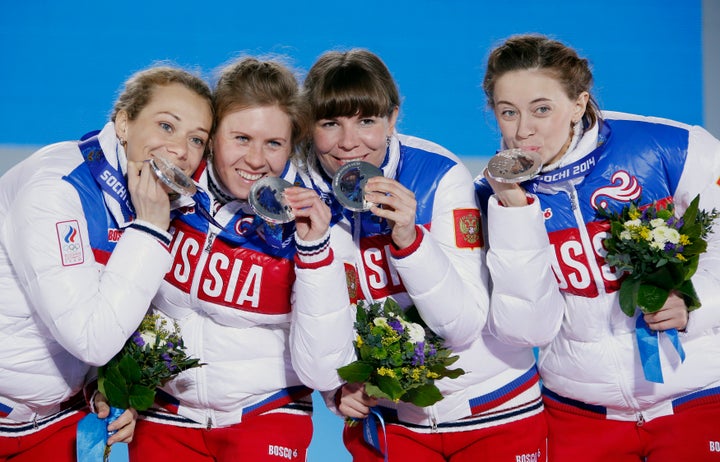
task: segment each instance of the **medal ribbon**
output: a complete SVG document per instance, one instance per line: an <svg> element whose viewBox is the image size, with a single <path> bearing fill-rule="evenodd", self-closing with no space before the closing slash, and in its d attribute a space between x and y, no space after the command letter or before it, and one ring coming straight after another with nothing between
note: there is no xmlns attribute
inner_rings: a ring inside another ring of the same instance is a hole
<svg viewBox="0 0 720 462"><path fill-rule="evenodd" d="M563 181L567 181L579 177L587 175L590 168L595 166L601 152L596 149L590 155L586 156L581 159L566 166L540 175L523 183L526 190L534 194L536 193L540 185L547 185Z"/></svg>
<svg viewBox="0 0 720 462"><path fill-rule="evenodd" d="M597 148L606 142L609 136L610 130L607 124L601 123L598 135L597 146L590 154L566 166L546 173L542 173L538 176L521 184L528 191L535 194L541 185L548 185L563 181L567 181L579 177L584 176L596 165L599 158L604 151Z"/></svg>
<svg viewBox="0 0 720 462"><path fill-rule="evenodd" d="M107 427L110 423L117 419L125 410L111 407L109 416L105 418L101 419L94 413L90 413L78 422L76 448L77 460L85 462L126 462L129 460L127 443L116 443L111 446L112 449L106 458L106 453L107 439L113 432L108 432Z"/></svg>
<svg viewBox="0 0 720 462"><path fill-rule="evenodd" d="M660 361L659 352L659 332L650 329L641 313L636 320L636 335L642 367L646 380L657 383L664 383ZM670 329L664 332L668 337L680 358L682 363L685 359L685 353L680 341L678 333L676 329Z"/></svg>
<svg viewBox="0 0 720 462"><path fill-rule="evenodd" d="M258 234L271 246L278 249L287 247L293 243L294 235L294 222L283 224L274 224L265 222L259 215L253 215L252 223L243 221L236 233L234 223L248 215L240 211L225 225L218 222L209 211L210 207L210 199L206 192L198 188L198 190L192 197L195 203L194 209L200 217L220 229L220 235L224 239L237 245L244 245L252 233ZM186 217L184 221L190 220Z"/></svg>
<svg viewBox="0 0 720 462"><path fill-rule="evenodd" d="M102 190L115 200L119 204L121 212L126 222L132 221L134 216L134 209L132 205L127 187L127 182L124 176L108 162L97 138L97 132L92 132L83 136L82 140L78 146L93 177Z"/></svg>
<svg viewBox="0 0 720 462"><path fill-rule="evenodd" d="M385 462L388 462L387 437L385 423L381 413L377 407L370 408L370 414L363 419L363 435L366 442L371 445L384 456ZM383 431L383 445L381 446L378 435L376 420L380 424Z"/></svg>

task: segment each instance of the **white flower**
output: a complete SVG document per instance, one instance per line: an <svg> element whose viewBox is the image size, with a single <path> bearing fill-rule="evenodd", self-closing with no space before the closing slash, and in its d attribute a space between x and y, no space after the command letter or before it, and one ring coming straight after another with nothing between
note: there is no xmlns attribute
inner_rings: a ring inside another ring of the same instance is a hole
<svg viewBox="0 0 720 462"><path fill-rule="evenodd" d="M624 223L624 227L626 228L641 227L642 225L642 223L640 219L635 219L633 220L629 220Z"/></svg>
<svg viewBox="0 0 720 462"><path fill-rule="evenodd" d="M653 240L656 242L663 244L669 242L675 244L679 242L680 237L680 233L675 229L664 226L652 230Z"/></svg>
<svg viewBox="0 0 720 462"><path fill-rule="evenodd" d="M650 226L653 228L658 228L666 226L666 221L660 218L655 218L650 221Z"/></svg>
<svg viewBox="0 0 720 462"><path fill-rule="evenodd" d="M656 241L654 241L650 243L649 246L651 249L662 250L665 248L664 244Z"/></svg>
<svg viewBox="0 0 720 462"><path fill-rule="evenodd" d="M408 323L404 326L410 338L413 343L417 343L421 342L425 340L425 331L421 325L414 323Z"/></svg>
<svg viewBox="0 0 720 462"><path fill-rule="evenodd" d="M151 331L142 331L141 336L145 344L154 345L156 340L156 333Z"/></svg>
<svg viewBox="0 0 720 462"><path fill-rule="evenodd" d="M627 230L623 230L620 234L620 239L625 240L632 240L632 234Z"/></svg>
<svg viewBox="0 0 720 462"><path fill-rule="evenodd" d="M387 319L384 317L376 317L373 321L373 322L375 326L388 327Z"/></svg>

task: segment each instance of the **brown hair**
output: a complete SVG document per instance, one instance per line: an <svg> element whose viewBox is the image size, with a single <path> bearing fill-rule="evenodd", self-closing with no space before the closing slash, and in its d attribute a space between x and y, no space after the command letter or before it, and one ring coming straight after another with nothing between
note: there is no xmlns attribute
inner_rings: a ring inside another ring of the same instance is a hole
<svg viewBox="0 0 720 462"><path fill-rule="evenodd" d="M504 43L492 50L488 59L486 72L483 82L483 87L489 106L494 109L494 90L497 80L506 73L511 71L537 69L548 73L560 83L568 97L574 101L582 92L588 92L590 96L584 116L589 126L594 125L601 117L601 113L595 100L590 92L593 82L593 76L587 59L580 58L576 51L560 42L542 35L530 34L511 36Z"/></svg>
<svg viewBox="0 0 720 462"><path fill-rule="evenodd" d="M125 82L124 89L116 101L110 118L114 122L118 112L124 110L127 114L129 120L134 120L151 99L155 87L169 85L173 83L178 83L205 99L212 110L212 94L208 85L203 79L183 69L164 65L149 68L135 73Z"/></svg>
<svg viewBox="0 0 720 462"><path fill-rule="evenodd" d="M301 96L298 81L289 67L277 60L261 60L251 57L245 57L222 69L214 94L216 127L220 120L229 113L240 109L265 106L277 106L290 117L292 128L292 144L295 151L308 136L309 132L309 115L306 102Z"/></svg>
<svg viewBox="0 0 720 462"><path fill-rule="evenodd" d="M315 121L327 118L361 116L389 116L400 104L400 100L398 88L387 67L378 56L364 49L354 49L346 52L332 51L324 53L311 68L304 82L304 88Z"/></svg>

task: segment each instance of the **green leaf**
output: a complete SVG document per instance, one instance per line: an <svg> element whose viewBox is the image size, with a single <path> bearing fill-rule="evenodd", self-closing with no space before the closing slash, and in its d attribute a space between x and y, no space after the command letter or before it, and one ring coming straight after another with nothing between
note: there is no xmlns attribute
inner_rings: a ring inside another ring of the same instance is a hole
<svg viewBox="0 0 720 462"><path fill-rule="evenodd" d="M153 405L156 393L155 389L137 385L133 385L130 390L129 402L129 406L139 411L143 411L149 409Z"/></svg>
<svg viewBox="0 0 720 462"><path fill-rule="evenodd" d="M356 310L356 319L357 323L363 325L367 323L367 319L368 315L366 309L364 308L364 304L361 300L357 303Z"/></svg>
<svg viewBox="0 0 720 462"><path fill-rule="evenodd" d="M366 382L364 385L365 391L366 394L371 397L388 399L391 400L392 398L378 387L370 382Z"/></svg>
<svg viewBox="0 0 720 462"><path fill-rule="evenodd" d="M686 231L692 226L695 225L697 218L699 207L699 203L700 197L698 193L691 202L683 215L684 224L680 231L681 233L686 234L691 234ZM692 234L693 236L697 236L697 234Z"/></svg>
<svg viewBox="0 0 720 462"><path fill-rule="evenodd" d="M368 381L373 371L373 365L369 363L361 361L354 361L354 362L342 367L337 370L339 376L344 380L350 383L362 383Z"/></svg>
<svg viewBox="0 0 720 462"><path fill-rule="evenodd" d="M385 393L391 400L395 401L399 400L402 395L404 391L402 386L398 379L390 376L377 375L376 380L377 387Z"/></svg>
<svg viewBox="0 0 720 462"><path fill-rule="evenodd" d="M444 375L452 379L453 379L457 378L466 373L463 369L459 368L455 368L457 369L445 369L445 373Z"/></svg>
<svg viewBox="0 0 720 462"><path fill-rule="evenodd" d="M447 366L451 365L457 361L460 357L456 355L452 356L448 356L443 362L445 366ZM451 351L447 350L448 353L451 353L449 352Z"/></svg>
<svg viewBox="0 0 720 462"><path fill-rule="evenodd" d="M619 292L619 302L623 313L630 317L634 316L635 311L638 304L637 298L638 298L637 292L641 282L627 277L621 284Z"/></svg>
<svg viewBox="0 0 720 462"><path fill-rule="evenodd" d="M129 408L129 388L124 376L120 373L117 365L109 367L103 367L98 382L100 392L107 398L109 404L114 407L125 409Z"/></svg>
<svg viewBox="0 0 720 462"><path fill-rule="evenodd" d="M442 395L436 386L432 384L426 384L409 390L401 397L402 401L411 403L417 406L422 407L430 406L443 399Z"/></svg>
<svg viewBox="0 0 720 462"><path fill-rule="evenodd" d="M647 284L640 284L637 297L638 299L638 304L645 313L654 313L661 309L667 300L670 290Z"/></svg>
<svg viewBox="0 0 720 462"><path fill-rule="evenodd" d="M674 264L669 264L643 277L642 282L646 284L669 290L680 285L684 279L682 269L682 265Z"/></svg>
<svg viewBox="0 0 720 462"><path fill-rule="evenodd" d="M681 286L676 289L682 295L687 307L688 312L692 311L701 307L701 303L693 285L691 281L687 279Z"/></svg>
<svg viewBox="0 0 720 462"><path fill-rule="evenodd" d="M129 356L123 356L118 365L118 368L121 374L126 378L127 382L131 383L135 383L139 381L142 375L142 371L140 366L137 361L133 358Z"/></svg>
<svg viewBox="0 0 720 462"><path fill-rule="evenodd" d="M688 259L683 269L683 280L686 282L690 280L697 270L699 262L699 256L697 255Z"/></svg>

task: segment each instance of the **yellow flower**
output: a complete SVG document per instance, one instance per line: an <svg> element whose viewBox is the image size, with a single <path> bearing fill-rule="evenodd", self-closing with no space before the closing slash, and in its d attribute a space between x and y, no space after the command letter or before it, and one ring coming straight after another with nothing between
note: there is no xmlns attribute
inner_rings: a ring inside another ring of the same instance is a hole
<svg viewBox="0 0 720 462"><path fill-rule="evenodd" d="M681 234L679 239L679 243L684 246L689 245L691 242L688 236L684 234Z"/></svg>
<svg viewBox="0 0 720 462"><path fill-rule="evenodd" d="M382 342L383 346L387 346L396 343L400 338L400 336L396 333L391 330L385 333L387 334L382 338Z"/></svg>
<svg viewBox="0 0 720 462"><path fill-rule="evenodd" d="M686 261L687 259L681 254L679 253L675 256L681 261Z"/></svg>
<svg viewBox="0 0 720 462"><path fill-rule="evenodd" d="M422 368L414 368L411 375L412 380L417 381L421 378L421 374L424 367Z"/></svg>
<svg viewBox="0 0 720 462"><path fill-rule="evenodd" d="M382 376L387 376L391 378L395 378L396 374L395 373L392 369L384 367L380 367L379 369L378 367L377 373Z"/></svg>
<svg viewBox="0 0 720 462"><path fill-rule="evenodd" d="M635 208L631 208L628 213L628 215L632 220L639 219L641 216L641 212Z"/></svg>
<svg viewBox="0 0 720 462"><path fill-rule="evenodd" d="M648 241L652 241L653 238L652 234L648 228L642 227L639 231L639 235L643 240Z"/></svg>
<svg viewBox="0 0 720 462"><path fill-rule="evenodd" d="M356 344L359 349L363 344L363 340L361 336L359 335L357 335L356 338Z"/></svg>

